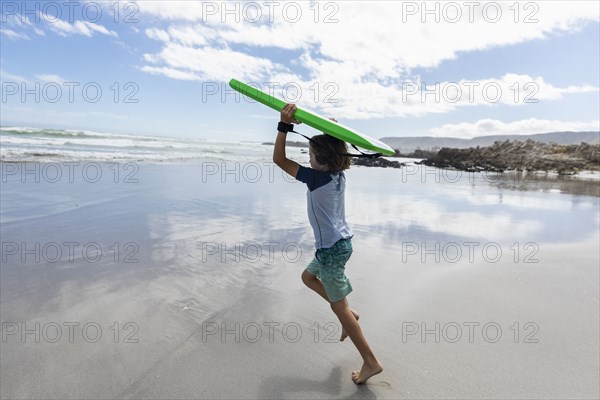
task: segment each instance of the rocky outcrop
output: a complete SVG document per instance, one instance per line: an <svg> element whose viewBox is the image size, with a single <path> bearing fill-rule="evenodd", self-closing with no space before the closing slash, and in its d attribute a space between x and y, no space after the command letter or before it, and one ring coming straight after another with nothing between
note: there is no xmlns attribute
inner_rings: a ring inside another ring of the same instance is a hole
<svg viewBox="0 0 600 400"><path fill-rule="evenodd" d="M551 171L567 175L576 173L582 170L600 170L600 145L592 145L585 143L577 145L569 145L549 144L528 140L524 142L507 140L502 142L497 140L492 146L484 147L473 147L464 149L448 148L441 148L437 154L422 161L421 164L443 168L453 168L469 172L486 171L501 172L513 170L520 171Z"/></svg>
<svg viewBox="0 0 600 400"><path fill-rule="evenodd" d="M352 158L352 164L355 165L374 167L393 168L400 168L406 164L395 161L391 161L384 158L375 158L359 157L357 158Z"/></svg>

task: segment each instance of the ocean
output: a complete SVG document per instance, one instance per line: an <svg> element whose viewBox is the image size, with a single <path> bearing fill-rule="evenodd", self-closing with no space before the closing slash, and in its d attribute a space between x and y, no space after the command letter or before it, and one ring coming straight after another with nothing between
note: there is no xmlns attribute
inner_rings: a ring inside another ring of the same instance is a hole
<svg viewBox="0 0 600 400"><path fill-rule="evenodd" d="M208 160L270 162L273 148L259 142L245 141L219 141L200 139L179 138L108 133L82 130L54 129L10 126L12 127L0 127L0 162L55 162L76 161L99 162L129 162L174 164L191 163ZM302 148L288 147L287 152L290 159L302 155Z"/></svg>

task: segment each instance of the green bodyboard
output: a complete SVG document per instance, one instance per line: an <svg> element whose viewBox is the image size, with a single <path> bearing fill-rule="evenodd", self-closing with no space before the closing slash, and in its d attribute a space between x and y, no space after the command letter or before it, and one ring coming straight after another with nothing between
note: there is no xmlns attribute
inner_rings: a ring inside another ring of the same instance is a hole
<svg viewBox="0 0 600 400"><path fill-rule="evenodd" d="M315 129L349 143L368 150L378 152L387 155L394 155L395 151L386 144L376 139L345 126L330 120L315 113L304 110L298 107L294 115L295 119ZM286 102L270 95L260 90L236 80L232 79L229 84L233 89L279 112L286 106Z"/></svg>

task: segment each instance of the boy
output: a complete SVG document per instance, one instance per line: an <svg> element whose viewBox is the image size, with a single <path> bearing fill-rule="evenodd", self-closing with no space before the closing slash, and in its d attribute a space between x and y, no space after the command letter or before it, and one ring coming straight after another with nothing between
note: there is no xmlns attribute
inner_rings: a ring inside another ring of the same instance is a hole
<svg viewBox="0 0 600 400"><path fill-rule="evenodd" d="M372 376L381 372L383 368L373 353L366 340L358 323L359 315L349 307L346 296L352 291L352 287L344 272L344 267L352 252L351 239L353 235L345 221L344 202L345 178L343 171L351 166L345 142L327 135L319 135L310 139L309 151L311 168L304 167L286 157L285 148L286 134L291 128L292 123L300 123L293 118L296 108L295 104L288 104L281 110L281 118L274 148L273 161L288 174L307 184L308 188L307 195L309 219L315 235L316 249L315 257L301 275L305 284L330 303L331 308L338 318L342 326L341 342L349 335L364 361L361 371L352 371L352 380L357 384L362 384Z"/></svg>

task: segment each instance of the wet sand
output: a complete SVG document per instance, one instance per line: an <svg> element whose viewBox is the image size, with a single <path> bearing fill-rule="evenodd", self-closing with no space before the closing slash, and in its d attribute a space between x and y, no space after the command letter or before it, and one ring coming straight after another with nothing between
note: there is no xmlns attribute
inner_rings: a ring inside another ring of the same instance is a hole
<svg viewBox="0 0 600 400"><path fill-rule="evenodd" d="M354 288L347 301L361 314L360 325L385 370L364 385L356 387L349 376L362 362L350 339L339 343L340 326L326 302L302 284L300 274L313 255L313 239L306 213L305 186L284 179L276 167L249 163L233 165L210 162L193 165L99 165L103 177L96 182L92 170L85 176L78 167L70 180L65 165L55 183L50 169L29 175L2 166L1 214L2 258L0 281L2 334L0 394L2 398L166 398L226 399L453 398L599 398L599 198L569 180L567 194L559 184L517 182L509 185L475 175L424 174L421 170L394 170L353 167L347 173L346 214L354 235L354 252L346 270Z"/></svg>

